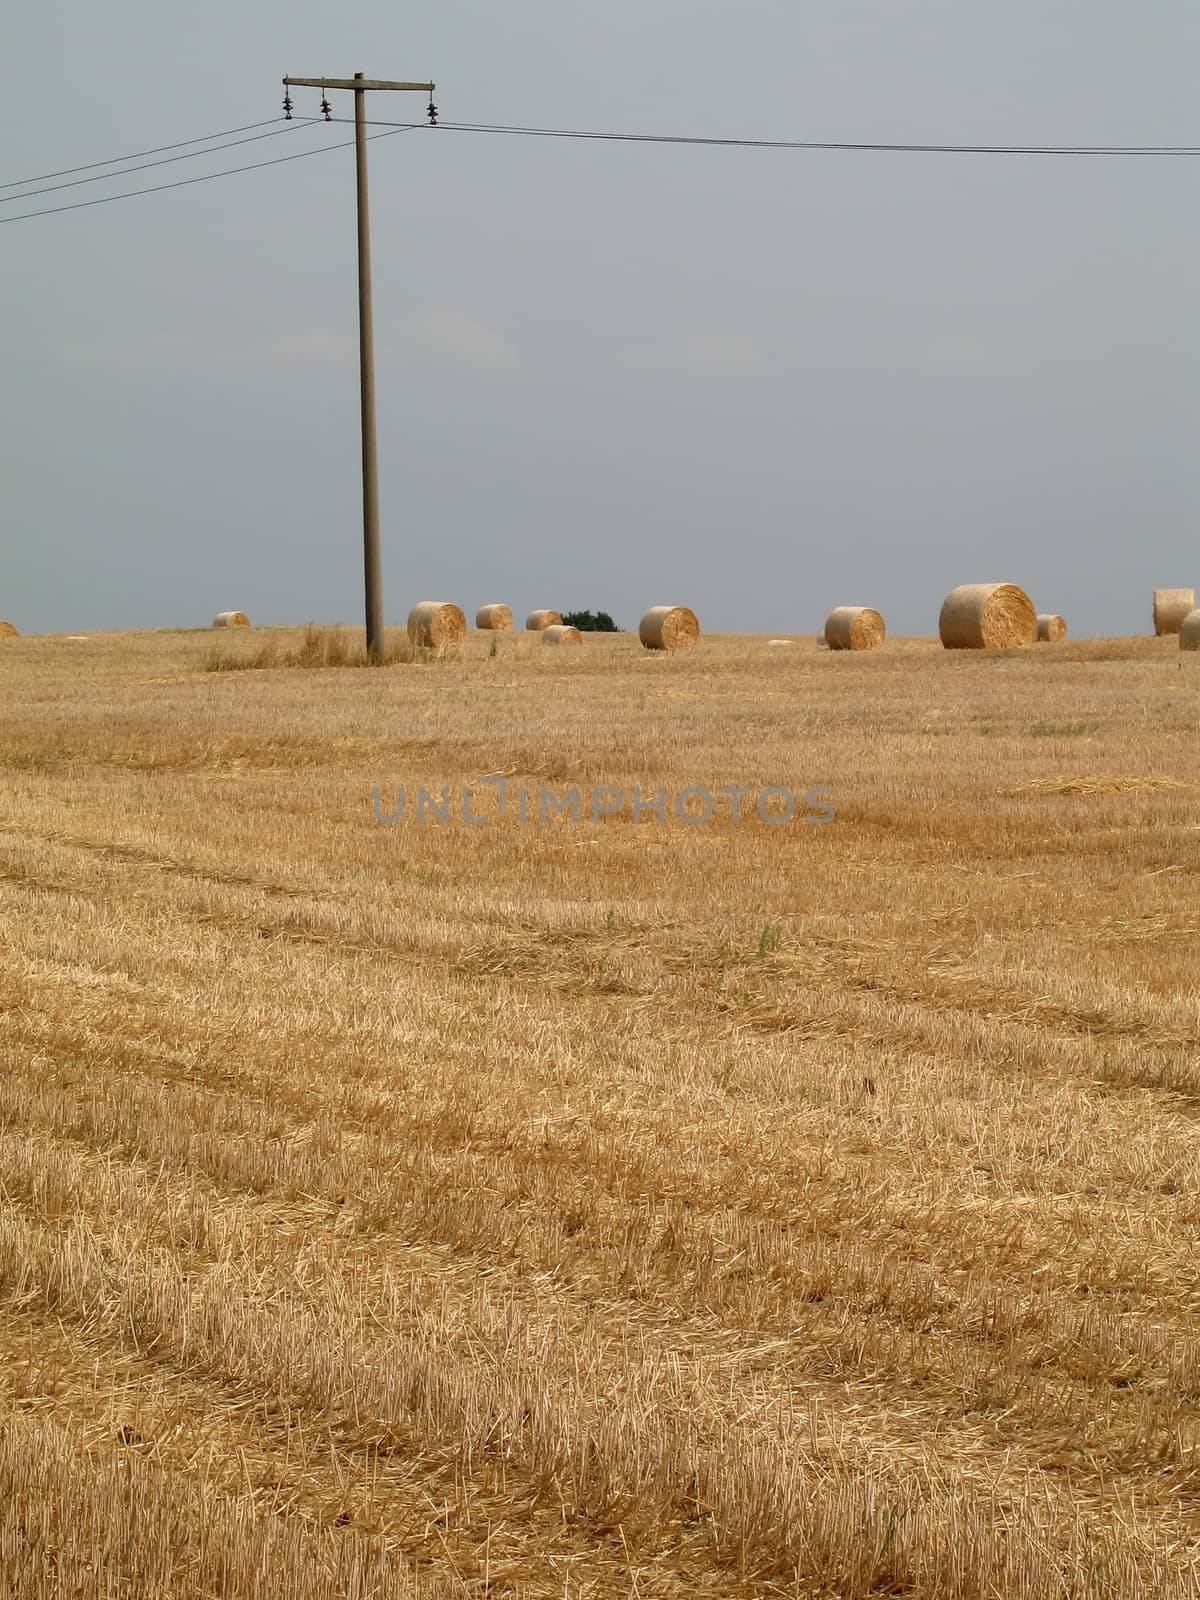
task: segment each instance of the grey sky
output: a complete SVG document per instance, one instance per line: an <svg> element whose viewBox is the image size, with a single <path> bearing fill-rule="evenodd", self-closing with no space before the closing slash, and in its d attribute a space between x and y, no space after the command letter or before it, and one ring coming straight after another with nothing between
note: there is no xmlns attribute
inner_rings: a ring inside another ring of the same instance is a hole
<svg viewBox="0 0 1200 1600"><path fill-rule="evenodd" d="M419 598L607 608L627 627L651 602L691 603L709 630L814 631L834 603L876 604L896 633L933 632L942 595L959 581L1016 580L1083 634L1146 631L1152 586L1200 583L1196 282L1200 281L1200 160L1016 158L717 150L483 137L441 129L376 141L371 148L386 610L394 622ZM0 611L27 632L202 624L230 605L263 622L361 618L352 150L157 195L0 228L3 349ZM278 111L282 73L434 78L443 119L761 137L900 141L1200 144L1194 84L1200 17L1192 3L898 0L611 0L603 7L530 0L336 6L308 0L186 8L129 0L117 8L44 0L7 17L3 181L258 120ZM338 126L299 133L1 209L0 215L281 155L350 136ZM379 95L375 116L418 116L420 97ZM297 91L298 111L315 112L318 93Z"/></svg>

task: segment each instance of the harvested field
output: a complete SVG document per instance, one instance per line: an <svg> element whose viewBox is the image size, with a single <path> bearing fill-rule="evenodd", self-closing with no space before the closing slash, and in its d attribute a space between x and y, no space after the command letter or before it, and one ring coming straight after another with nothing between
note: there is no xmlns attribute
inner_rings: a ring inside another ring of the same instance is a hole
<svg viewBox="0 0 1200 1600"><path fill-rule="evenodd" d="M1165 638L1067 643L1052 651L947 651L933 638L845 655L710 634L695 652L647 653L635 633L589 636L586 649L491 651L486 633L455 655L371 670L206 671L212 638L200 632L26 639L0 659L0 1589L15 1595L680 1597L1187 1597L1200 1594L1200 995L1200 661ZM702 825L673 815L680 790L747 788L740 822L723 796ZM764 821L754 797L772 785L796 792L793 821ZM665 818L631 816L633 787L665 794ZM418 815L417 786L449 806L449 821ZM536 797L582 794L578 824ZM815 788L829 791L833 821L805 823ZM259 628L289 661L306 635ZM600 787L624 792L619 810L591 809Z"/></svg>

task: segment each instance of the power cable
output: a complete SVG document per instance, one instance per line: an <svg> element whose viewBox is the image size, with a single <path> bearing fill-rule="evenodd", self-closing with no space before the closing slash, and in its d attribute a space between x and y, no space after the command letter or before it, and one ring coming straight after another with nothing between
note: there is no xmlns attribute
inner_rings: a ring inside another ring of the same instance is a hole
<svg viewBox="0 0 1200 1600"><path fill-rule="evenodd" d="M32 176L28 178L0 183L0 189L23 187L28 184L71 175L77 172L93 170L98 167L116 165L123 162L172 150L252 131L278 121L278 116L255 123L217 132L207 135L106 160Z"/></svg>
<svg viewBox="0 0 1200 1600"><path fill-rule="evenodd" d="M118 172L94 174L88 177L73 179L66 183L52 185L40 189L26 190L18 194L0 196L0 204L16 202L43 194L92 183L109 180L154 167L208 155L216 152L298 130L319 120L311 118L287 122L268 131L172 156L121 168Z"/></svg>
<svg viewBox="0 0 1200 1600"><path fill-rule="evenodd" d="M781 140L699 136L641 134L629 132L439 121L437 128L462 132L635 143L762 149L933 154L1070 156L1200 156L1200 146L1042 145L1011 145ZM394 127L423 127L421 123L401 124L368 119L371 126ZM345 122L353 119L337 118L333 121Z"/></svg>
<svg viewBox="0 0 1200 1600"><path fill-rule="evenodd" d="M647 144L810 151L1031 156L1200 156L1200 146L1134 146L933 144L918 143L780 140L652 134L510 125L440 122L437 127L454 132ZM288 162L334 149L348 148L352 140L289 156L91 200L0 218L0 225L164 191ZM367 136L374 139L430 127L424 122L390 122L368 118L369 126L385 130ZM192 140L157 148L166 151L206 140ZM88 168L80 167L43 175L49 178ZM242 132L267 125L260 123L226 132ZM302 119L301 126L313 126L319 119ZM111 165L131 156L91 166ZM346 123L352 119L336 118L327 120ZM2 188L16 187L20 184L4 184ZM208 142L222 135L208 135ZM28 195L9 196L18 200Z"/></svg>
<svg viewBox="0 0 1200 1600"><path fill-rule="evenodd" d="M164 191L302 159L329 151L351 147L355 141L349 140L286 156L172 182L56 207L0 218L0 226L41 216L97 206L137 196ZM401 125L382 132L369 135L368 140L385 138L407 130L407 125Z"/></svg>

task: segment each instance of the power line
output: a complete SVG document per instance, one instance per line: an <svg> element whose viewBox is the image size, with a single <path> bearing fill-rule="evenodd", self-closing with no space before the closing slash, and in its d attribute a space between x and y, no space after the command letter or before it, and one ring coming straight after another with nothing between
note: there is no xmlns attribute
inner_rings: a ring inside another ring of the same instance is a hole
<svg viewBox="0 0 1200 1600"><path fill-rule="evenodd" d="M73 179L66 183L56 184L40 189L26 190L18 194L0 196L0 204L11 203L68 188L122 177L142 170L208 155L218 151L296 131L320 119L309 118L284 123L265 132L194 150L129 167L123 167L119 172L94 174L88 177Z"/></svg>
<svg viewBox="0 0 1200 1600"><path fill-rule="evenodd" d="M182 148L188 145L204 143L214 139L230 137L237 134L250 132L276 122L280 118L274 117L256 123L217 132L207 135L121 156L53 172L36 175L20 180L13 180L0 184L0 189L19 188L28 184L71 175L77 172L93 170L98 167L115 165L123 162Z"/></svg>
<svg viewBox="0 0 1200 1600"><path fill-rule="evenodd" d="M1200 146L1134 146L931 144L920 143L776 140L702 136L664 135L512 125L439 122L438 127L452 132L629 143L796 151L1035 156L1122 156L1200 157ZM85 201L0 218L0 225L94 206L217 179L288 162L334 149L348 148L352 140L293 155ZM39 176L56 177L131 160L135 156L150 155L268 126L279 119L262 122L101 162ZM368 125L386 130L368 137L379 138L402 132L429 128L426 122L389 122L368 118ZM19 187L39 179L33 178L2 184L0 188ZM45 190L5 197L16 200L51 191ZM314 126L318 119L302 119L301 126ZM110 178L124 175L120 172L103 175ZM330 120L344 123L351 119L335 118ZM164 164L150 161L147 166Z"/></svg>
<svg viewBox="0 0 1200 1600"><path fill-rule="evenodd" d="M32 218L97 206L141 195L151 194L302 159L332 150L348 148L356 141L349 140L286 156L158 185L84 201L6 217L0 217L0 226ZM398 125L385 131L369 135L369 139L381 139L408 130L409 125Z"/></svg>
<svg viewBox="0 0 1200 1600"><path fill-rule="evenodd" d="M633 143L778 150L935 154L1067 156L1200 156L1200 146L1042 145L1010 145L781 140L699 136L641 134L625 132L439 121L438 128L460 132ZM400 124L372 121L372 126L399 127L420 127L424 124Z"/></svg>

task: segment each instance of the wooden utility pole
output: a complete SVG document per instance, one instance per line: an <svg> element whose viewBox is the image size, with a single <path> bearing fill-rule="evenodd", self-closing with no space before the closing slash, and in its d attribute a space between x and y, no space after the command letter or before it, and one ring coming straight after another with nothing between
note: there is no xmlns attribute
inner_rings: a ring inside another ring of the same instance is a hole
<svg viewBox="0 0 1200 1600"><path fill-rule="evenodd" d="M283 77L285 91L292 86L319 88L325 93L330 89L351 90L355 97L355 140L356 152L360 395L362 450L363 517L366 644L368 658L378 663L383 657L383 608L377 453L372 294L370 258L365 99L366 91L416 91L433 95L435 84L371 80L356 72L354 79ZM290 95L284 102L290 116Z"/></svg>

